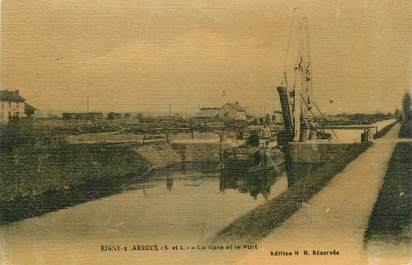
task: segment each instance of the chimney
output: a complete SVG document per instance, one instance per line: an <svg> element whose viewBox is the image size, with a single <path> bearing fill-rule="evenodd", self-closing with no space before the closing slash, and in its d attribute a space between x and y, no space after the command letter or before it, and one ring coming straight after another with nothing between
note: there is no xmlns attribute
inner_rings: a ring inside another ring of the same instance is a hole
<svg viewBox="0 0 412 265"><path fill-rule="evenodd" d="M19 94L19 90L17 88L15 91L16 94Z"/></svg>

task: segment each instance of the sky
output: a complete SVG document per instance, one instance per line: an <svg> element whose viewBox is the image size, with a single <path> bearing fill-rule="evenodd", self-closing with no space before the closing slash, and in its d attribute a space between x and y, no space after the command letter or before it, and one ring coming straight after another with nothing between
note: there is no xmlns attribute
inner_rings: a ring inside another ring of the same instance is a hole
<svg viewBox="0 0 412 265"><path fill-rule="evenodd" d="M202 106L219 106L228 101L238 101L253 112L269 112L280 107L276 86L280 83L284 65L289 73L289 80L293 80L293 65L296 60L296 29L292 31L292 39L288 41L293 11L296 7L295 18L307 17L309 26L315 101L325 113L356 112L393 112L400 104L402 96L411 86L412 31L411 2L406 0L281 0L93 0L3 0L1 18L1 52L0 85L2 89L16 89L41 111L85 111L88 97L90 111L104 111L135 112L140 111L167 112L170 104L173 112L193 112ZM286 59L288 43L290 48Z"/></svg>

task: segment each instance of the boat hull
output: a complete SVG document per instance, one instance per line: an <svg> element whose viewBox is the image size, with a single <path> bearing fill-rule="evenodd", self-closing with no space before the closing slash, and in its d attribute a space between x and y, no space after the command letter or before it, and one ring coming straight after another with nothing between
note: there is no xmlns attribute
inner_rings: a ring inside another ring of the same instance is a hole
<svg viewBox="0 0 412 265"><path fill-rule="evenodd" d="M264 171L279 171L279 169L285 162L285 158L284 153L277 149L273 149L265 150L253 147L248 148L236 148L231 150L227 150L223 155L222 170L227 171L234 173L238 172L240 174L245 172L252 173L256 172L261 173Z"/></svg>

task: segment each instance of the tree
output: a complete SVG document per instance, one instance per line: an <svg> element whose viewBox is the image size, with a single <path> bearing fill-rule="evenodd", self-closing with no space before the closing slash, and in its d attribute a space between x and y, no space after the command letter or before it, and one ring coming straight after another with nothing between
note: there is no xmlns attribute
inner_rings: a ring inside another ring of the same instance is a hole
<svg viewBox="0 0 412 265"><path fill-rule="evenodd" d="M403 99L402 103L403 109L403 113L406 121L409 117L409 113L411 108L411 96L409 91L407 91L404 96Z"/></svg>
<svg viewBox="0 0 412 265"><path fill-rule="evenodd" d="M400 137L408 137L406 138L412 137L412 120L411 101L411 96L409 91L405 93L405 94L402 101L403 120L402 125L400 131Z"/></svg>
<svg viewBox="0 0 412 265"><path fill-rule="evenodd" d="M401 111L397 108L396 107L394 114L394 118L398 120L401 120L402 119L402 115Z"/></svg>

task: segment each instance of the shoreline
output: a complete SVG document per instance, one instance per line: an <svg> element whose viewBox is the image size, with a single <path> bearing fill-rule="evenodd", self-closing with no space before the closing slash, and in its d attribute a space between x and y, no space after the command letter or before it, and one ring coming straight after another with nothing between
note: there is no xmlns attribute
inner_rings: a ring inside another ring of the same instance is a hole
<svg viewBox="0 0 412 265"><path fill-rule="evenodd" d="M48 213L75 206L87 202L105 198L122 192L128 189L127 186L144 180L151 177L165 172L185 170L197 170L202 172L206 172L212 167L218 165L215 163L206 163L182 161L174 163L169 165L149 168L145 171L116 178L100 178L92 179L82 184L70 188L66 190L55 190L51 189L34 196L21 196L9 201L0 200L0 225L4 225L11 224L29 218L41 216Z"/></svg>
<svg viewBox="0 0 412 265"><path fill-rule="evenodd" d="M309 176L306 176L296 181L296 183L279 196L254 209L237 219L231 224L220 231L212 241L216 242L238 241L248 243L254 243L268 235L272 230L279 226L298 210L321 189L328 184L331 179L343 170L346 166L369 148L372 144L353 144L346 153L340 159L332 161L314 169Z"/></svg>
<svg viewBox="0 0 412 265"><path fill-rule="evenodd" d="M385 175L384 182L380 191L379 196L374 206L364 238L364 243L367 244L374 241L383 242L411 242L412 238L411 226L412 210L411 204L412 200L411 191L411 182L410 178L411 166L412 142L407 142L397 143L394 152L393 152Z"/></svg>

